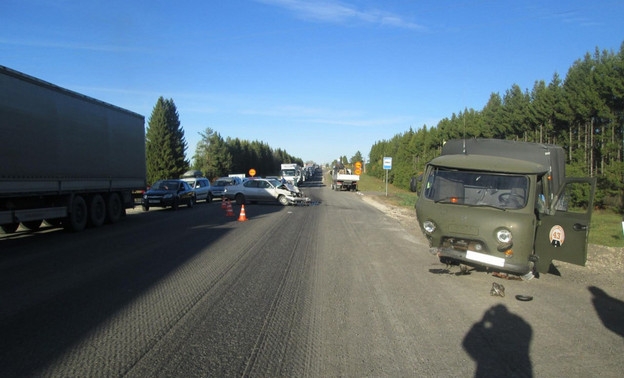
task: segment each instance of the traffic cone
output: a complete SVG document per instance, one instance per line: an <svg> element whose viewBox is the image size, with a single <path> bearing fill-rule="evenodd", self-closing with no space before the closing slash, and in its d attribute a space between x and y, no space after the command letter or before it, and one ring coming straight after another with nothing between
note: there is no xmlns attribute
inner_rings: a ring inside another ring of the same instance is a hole
<svg viewBox="0 0 624 378"><path fill-rule="evenodd" d="M221 207L222 209L226 209L227 205L226 203L226 201L227 203L226 198L222 198L222 202Z"/></svg>
<svg viewBox="0 0 624 378"><path fill-rule="evenodd" d="M241 208L240 214L238 220L239 221L247 221L248 219L246 217L244 203Z"/></svg>
<svg viewBox="0 0 624 378"><path fill-rule="evenodd" d="M226 212L225 216L227 217L231 216L235 216L235 215L232 208L231 202L232 201L228 200L227 205Z"/></svg>

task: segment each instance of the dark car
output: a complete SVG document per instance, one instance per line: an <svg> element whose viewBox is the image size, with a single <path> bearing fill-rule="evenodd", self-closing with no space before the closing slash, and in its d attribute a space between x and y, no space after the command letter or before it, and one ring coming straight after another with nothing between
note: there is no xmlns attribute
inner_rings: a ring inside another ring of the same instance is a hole
<svg viewBox="0 0 624 378"><path fill-rule="evenodd" d="M196 202L196 195L194 190L184 181L176 179L172 179L168 180L160 180L154 183L148 191L143 194L142 201L142 207L144 211L148 211L150 207L171 207L175 210L177 210L180 204L184 204L191 208L193 207Z"/></svg>

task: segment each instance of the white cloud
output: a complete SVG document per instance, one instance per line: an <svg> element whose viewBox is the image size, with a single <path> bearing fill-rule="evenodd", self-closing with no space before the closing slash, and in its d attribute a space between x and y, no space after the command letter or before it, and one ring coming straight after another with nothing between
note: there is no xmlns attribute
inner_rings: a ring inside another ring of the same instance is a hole
<svg viewBox="0 0 624 378"><path fill-rule="evenodd" d="M378 10L359 10L353 5L335 1L316 1L294 0L256 0L263 3L276 6L287 9L293 12L296 16L305 20L311 20L339 24L351 22L361 22L398 28L420 30L427 30L424 26L418 24L407 20L398 15Z"/></svg>

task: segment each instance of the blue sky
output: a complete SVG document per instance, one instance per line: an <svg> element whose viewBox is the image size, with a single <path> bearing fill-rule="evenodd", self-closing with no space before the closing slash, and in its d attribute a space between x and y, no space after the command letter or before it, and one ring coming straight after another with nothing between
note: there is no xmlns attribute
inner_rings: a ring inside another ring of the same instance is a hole
<svg viewBox="0 0 624 378"><path fill-rule="evenodd" d="M259 140L303 159L323 164L344 155L350 158L359 150L366 157L374 143L408 130L434 126L442 119L467 108L482 109L493 91L503 95L514 83L529 91L537 79L549 82L556 71L563 78L574 61L597 47L617 52L624 41L624 3L620 1L463 1L351 0L337 1L269 0L139 1L1 0L0 5L0 64L144 115L147 121L159 96L174 99L189 147L186 155L191 159L201 132L210 127L224 137Z"/></svg>

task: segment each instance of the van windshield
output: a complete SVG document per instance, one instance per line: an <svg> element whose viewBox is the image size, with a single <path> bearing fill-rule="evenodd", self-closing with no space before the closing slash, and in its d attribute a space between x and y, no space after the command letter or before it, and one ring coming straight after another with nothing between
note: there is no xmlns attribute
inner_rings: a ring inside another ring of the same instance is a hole
<svg viewBox="0 0 624 378"><path fill-rule="evenodd" d="M528 177L519 175L508 175L460 170L437 167L432 170L424 184L425 188L424 197L437 202L475 206L484 206L505 209L519 209L525 207L527 203L528 183Z"/></svg>

